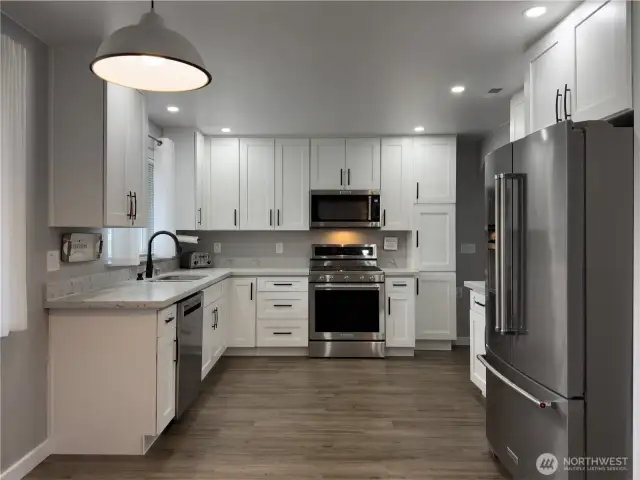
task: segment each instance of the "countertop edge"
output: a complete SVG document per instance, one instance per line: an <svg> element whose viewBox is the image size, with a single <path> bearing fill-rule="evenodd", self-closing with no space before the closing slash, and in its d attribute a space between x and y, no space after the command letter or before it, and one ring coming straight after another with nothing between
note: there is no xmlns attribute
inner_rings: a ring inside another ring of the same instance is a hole
<svg viewBox="0 0 640 480"><path fill-rule="evenodd" d="M383 270L385 274L385 277L405 277L409 276L412 277L416 277L420 274L417 270L409 269L387 269L383 267Z"/></svg>
<svg viewBox="0 0 640 480"><path fill-rule="evenodd" d="M479 293L483 295L486 295L486 288L483 281L464 281L463 283L464 287L468 288L473 291L477 293ZM480 282L484 285L480 285L479 283Z"/></svg>

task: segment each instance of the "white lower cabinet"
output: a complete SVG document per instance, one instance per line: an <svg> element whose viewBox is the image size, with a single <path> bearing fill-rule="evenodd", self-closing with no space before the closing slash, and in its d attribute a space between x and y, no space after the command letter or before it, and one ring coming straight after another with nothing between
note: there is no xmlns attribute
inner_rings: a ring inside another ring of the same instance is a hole
<svg viewBox="0 0 640 480"><path fill-rule="evenodd" d="M415 347L415 279L411 277L406 278L387 278L385 284L385 290L387 295L386 306L386 347Z"/></svg>
<svg viewBox="0 0 640 480"><path fill-rule="evenodd" d="M268 320L260 319L257 321L256 334L258 347L306 347L308 344L308 320Z"/></svg>
<svg viewBox="0 0 640 480"><path fill-rule="evenodd" d="M308 283L306 278L266 277L258 280L256 331L256 346L261 347L306 347L308 343Z"/></svg>
<svg viewBox="0 0 640 480"><path fill-rule="evenodd" d="M230 288L230 299L231 303L230 314L230 333L228 339L228 347L256 347L256 278L232 278Z"/></svg>
<svg viewBox="0 0 640 480"><path fill-rule="evenodd" d="M482 363L477 359L477 355L484 355L486 352L486 323L484 310L485 296L472 291L471 294L470 320L470 376L471 380L481 391L483 395L486 395L486 369Z"/></svg>
<svg viewBox="0 0 640 480"><path fill-rule="evenodd" d="M456 340L456 272L421 272L418 277L416 312L416 340Z"/></svg>
<svg viewBox="0 0 640 480"><path fill-rule="evenodd" d="M226 308L227 302L225 295L228 289L227 286L229 281L226 280L209 287L204 291L203 328L202 362L201 379L204 379L215 365L226 349L227 343L228 322Z"/></svg>
<svg viewBox="0 0 640 480"><path fill-rule="evenodd" d="M160 434L174 417L176 409L176 323L174 320L172 328L165 332L163 336L159 337L157 341L157 359L156 382L156 433Z"/></svg>

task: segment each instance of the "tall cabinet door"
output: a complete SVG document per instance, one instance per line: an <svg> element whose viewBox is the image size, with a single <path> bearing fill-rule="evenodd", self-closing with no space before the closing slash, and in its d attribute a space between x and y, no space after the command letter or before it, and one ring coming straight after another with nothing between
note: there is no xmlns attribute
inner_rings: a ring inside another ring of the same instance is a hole
<svg viewBox="0 0 640 480"><path fill-rule="evenodd" d="M422 205L414 207L414 218L413 222L414 234L414 266L420 271L441 271L452 272L456 270L455 205L444 205Z"/></svg>
<svg viewBox="0 0 640 480"><path fill-rule="evenodd" d="M270 139L251 138L251 139L240 139L240 229L245 230L273 230L275 223L275 190L274 181L275 177L274 140Z"/></svg>
<svg viewBox="0 0 640 480"><path fill-rule="evenodd" d="M133 226L138 227L145 227L148 221L147 194L147 183L148 173L146 152L148 123L146 112L146 103L144 95L137 90L131 89L130 95L131 105L129 112L129 133L127 151L127 188L134 192L134 217Z"/></svg>
<svg viewBox="0 0 640 480"><path fill-rule="evenodd" d="M195 132L195 148L196 164L195 201L196 207L195 216L195 225L197 230L208 229L208 220L211 216L210 207L210 184L211 162L210 155L207 155L207 141L200 132Z"/></svg>
<svg viewBox="0 0 640 480"><path fill-rule="evenodd" d="M424 204L441 203L455 203L456 199L456 136L442 136L440 137L430 137L416 138L414 142L414 165L415 195L416 203Z"/></svg>
<svg viewBox="0 0 640 480"><path fill-rule="evenodd" d="M275 230L309 230L309 158L310 148L308 139L277 139L275 153Z"/></svg>
<svg viewBox="0 0 640 480"><path fill-rule="evenodd" d="M346 140L346 188L352 190L380 190L381 181L380 180L381 173L380 156L380 138L351 138Z"/></svg>
<svg viewBox="0 0 640 480"><path fill-rule="evenodd" d="M418 282L418 293L416 303L416 340L455 340L457 332L456 325L456 274L452 272L438 272L428 273L419 273Z"/></svg>
<svg viewBox="0 0 640 480"><path fill-rule="evenodd" d="M411 139L405 138L382 139L381 156L381 172L382 230L411 230L411 210L413 203L411 196L410 181L412 176Z"/></svg>
<svg viewBox="0 0 640 480"><path fill-rule="evenodd" d="M161 337L157 339L156 386L156 433L160 434L168 424L175 416L176 408L176 329L174 328L168 331Z"/></svg>
<svg viewBox="0 0 640 480"><path fill-rule="evenodd" d="M239 213L240 207L240 171L239 140L235 138L211 138L210 143L210 176L209 205L210 209L209 220L209 230L238 230L240 223Z"/></svg>
<svg viewBox="0 0 640 480"><path fill-rule="evenodd" d="M329 139L311 139L311 161L310 184L311 190L333 190L345 188L346 178L346 166L345 162L346 152L346 144L345 139L333 138Z"/></svg>
<svg viewBox="0 0 640 480"><path fill-rule="evenodd" d="M256 343L256 278L231 278L230 294L231 300L230 327L228 342L228 347L255 347Z"/></svg>

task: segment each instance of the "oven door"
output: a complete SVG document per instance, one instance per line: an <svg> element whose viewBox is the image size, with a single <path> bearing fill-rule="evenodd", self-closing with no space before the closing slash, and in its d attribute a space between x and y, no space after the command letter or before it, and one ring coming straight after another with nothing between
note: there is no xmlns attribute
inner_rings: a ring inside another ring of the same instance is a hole
<svg viewBox="0 0 640 480"><path fill-rule="evenodd" d="M377 191L312 191L310 205L310 227L315 228L339 228L343 227L366 228L380 228L380 196Z"/></svg>
<svg viewBox="0 0 640 480"><path fill-rule="evenodd" d="M310 340L349 340L380 341L385 340L384 283L336 284L324 283L322 284L310 284L309 313L310 324L309 333Z"/></svg>

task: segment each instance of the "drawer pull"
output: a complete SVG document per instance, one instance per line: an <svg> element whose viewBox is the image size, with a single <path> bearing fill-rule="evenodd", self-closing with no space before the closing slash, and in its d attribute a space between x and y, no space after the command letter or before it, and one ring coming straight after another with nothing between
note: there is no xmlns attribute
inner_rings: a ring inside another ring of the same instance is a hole
<svg viewBox="0 0 640 480"><path fill-rule="evenodd" d="M166 319L165 320L165 324L167 324L173 321L174 320L176 319L174 318L176 317L172 316Z"/></svg>
<svg viewBox="0 0 640 480"><path fill-rule="evenodd" d="M290 308L294 305L288 304L274 304L273 306L277 308Z"/></svg>
<svg viewBox="0 0 640 480"><path fill-rule="evenodd" d="M275 283L272 285L277 286L293 286L293 284L291 283Z"/></svg>
<svg viewBox="0 0 640 480"><path fill-rule="evenodd" d="M405 283L393 283L393 287L407 287L407 284Z"/></svg>
<svg viewBox="0 0 640 480"><path fill-rule="evenodd" d="M483 304L475 300L474 301L475 304L484 308L485 308L485 304Z"/></svg>
<svg viewBox="0 0 640 480"><path fill-rule="evenodd" d="M292 335L292 332L273 332L273 335Z"/></svg>

